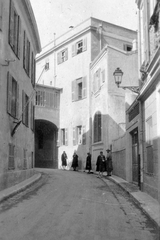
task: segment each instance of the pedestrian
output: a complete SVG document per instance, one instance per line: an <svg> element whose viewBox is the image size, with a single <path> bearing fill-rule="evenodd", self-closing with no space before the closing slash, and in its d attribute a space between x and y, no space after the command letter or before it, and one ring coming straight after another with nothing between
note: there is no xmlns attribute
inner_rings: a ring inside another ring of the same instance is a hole
<svg viewBox="0 0 160 240"><path fill-rule="evenodd" d="M112 174L113 168L112 161L112 157L111 150L109 149L105 150L107 151L106 162L106 164L107 176L111 176Z"/></svg>
<svg viewBox="0 0 160 240"><path fill-rule="evenodd" d="M65 170L67 165L67 155L65 151L64 150L61 156L62 166L63 170Z"/></svg>
<svg viewBox="0 0 160 240"><path fill-rule="evenodd" d="M76 151L74 151L72 162L72 166L70 167L72 167L75 172L77 167L78 169L78 154L77 156Z"/></svg>
<svg viewBox="0 0 160 240"><path fill-rule="evenodd" d="M92 168L91 163L91 155L88 151L86 161L86 171L87 169L89 174Z"/></svg>
<svg viewBox="0 0 160 240"><path fill-rule="evenodd" d="M101 151L99 156L97 158L96 167L97 165L96 170L97 171L99 172L99 176L103 177L101 176L103 176L103 173L106 169L106 162L104 154L103 156L103 151Z"/></svg>

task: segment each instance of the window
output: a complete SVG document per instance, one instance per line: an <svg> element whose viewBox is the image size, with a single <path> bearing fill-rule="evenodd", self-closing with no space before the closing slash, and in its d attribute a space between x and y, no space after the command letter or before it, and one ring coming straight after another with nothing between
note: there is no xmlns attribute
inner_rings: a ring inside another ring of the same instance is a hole
<svg viewBox="0 0 160 240"><path fill-rule="evenodd" d="M83 144L84 146L86 143L86 127L84 126L76 126L78 127L74 127L73 130L73 144L74 146L78 144L79 145Z"/></svg>
<svg viewBox="0 0 160 240"><path fill-rule="evenodd" d="M8 71L7 78L7 111L12 117L17 118L18 118L19 108L19 87L17 81L11 76L9 72Z"/></svg>
<svg viewBox="0 0 160 240"><path fill-rule="evenodd" d="M68 60L68 48L67 48L63 50L57 54L57 63L60 64Z"/></svg>
<svg viewBox="0 0 160 240"><path fill-rule="evenodd" d="M27 38L26 32L24 30L24 36L23 51L23 67L25 70L28 76L30 76L30 43L28 39Z"/></svg>
<svg viewBox="0 0 160 240"><path fill-rule="evenodd" d="M124 51L128 51L126 52L132 51L132 45L124 44L123 47Z"/></svg>
<svg viewBox="0 0 160 240"><path fill-rule="evenodd" d="M47 57L45 64L45 69L46 71L49 70L49 59Z"/></svg>
<svg viewBox="0 0 160 240"><path fill-rule="evenodd" d="M80 145L82 144L82 126L77 126L77 144Z"/></svg>
<svg viewBox="0 0 160 240"><path fill-rule="evenodd" d="M34 56L32 51L31 58L31 82L34 88L35 84L35 61Z"/></svg>
<svg viewBox="0 0 160 240"><path fill-rule="evenodd" d="M85 77L77 79L73 81L72 82L72 101L75 101L80 100L86 98L87 94L87 90L86 88L87 82L87 78Z"/></svg>
<svg viewBox="0 0 160 240"><path fill-rule="evenodd" d="M37 91L36 92L36 105L41 107L52 108L59 109L60 96L59 92L56 91L52 92L45 90L39 90Z"/></svg>
<svg viewBox="0 0 160 240"><path fill-rule="evenodd" d="M101 115L100 111L99 113L98 111L95 115L94 120L94 143L98 142L102 140L101 138L102 130Z"/></svg>
<svg viewBox="0 0 160 240"><path fill-rule="evenodd" d="M105 81L105 69L103 69L101 73L102 77L101 76L102 82L103 84Z"/></svg>
<svg viewBox="0 0 160 240"><path fill-rule="evenodd" d="M87 50L87 38L85 38L72 45L72 57L83 52Z"/></svg>
<svg viewBox="0 0 160 240"><path fill-rule="evenodd" d="M61 145L68 145L68 133L67 129L61 129Z"/></svg>
<svg viewBox="0 0 160 240"><path fill-rule="evenodd" d="M93 91L94 93L98 91L99 91L101 85L101 81L100 77L101 69L100 68L94 73L93 78Z"/></svg>
<svg viewBox="0 0 160 240"><path fill-rule="evenodd" d="M27 149L23 149L23 162L24 160L23 165L23 169L27 169Z"/></svg>
<svg viewBox="0 0 160 240"><path fill-rule="evenodd" d="M34 131L34 118L35 106L34 108L33 102L31 102L30 107L30 126L32 131Z"/></svg>
<svg viewBox="0 0 160 240"><path fill-rule="evenodd" d="M0 2L0 31L2 31L2 21L3 15L2 17L3 13L2 15L3 11L3 4L4 3Z"/></svg>
<svg viewBox="0 0 160 240"><path fill-rule="evenodd" d="M17 57L20 57L20 38L21 26L20 19L14 7L13 1L11 0L10 1L10 7L9 24L9 43L12 49Z"/></svg>
<svg viewBox="0 0 160 240"><path fill-rule="evenodd" d="M153 141L152 137L153 139L152 135L153 129L152 121L152 117L151 117L147 119L146 122L146 148L147 164L147 173L153 174L153 166L154 168L153 164L154 166L153 159Z"/></svg>
<svg viewBox="0 0 160 240"><path fill-rule="evenodd" d="M22 91L22 123L26 126L28 127L29 123L29 97L24 93L26 92Z"/></svg>
<svg viewBox="0 0 160 240"><path fill-rule="evenodd" d="M82 99L82 82L78 82L80 83L77 82L78 91L78 100Z"/></svg>
<svg viewBox="0 0 160 240"><path fill-rule="evenodd" d="M8 169L11 170L15 168L14 156L14 152L15 146L13 144L9 144L9 150L8 165Z"/></svg>

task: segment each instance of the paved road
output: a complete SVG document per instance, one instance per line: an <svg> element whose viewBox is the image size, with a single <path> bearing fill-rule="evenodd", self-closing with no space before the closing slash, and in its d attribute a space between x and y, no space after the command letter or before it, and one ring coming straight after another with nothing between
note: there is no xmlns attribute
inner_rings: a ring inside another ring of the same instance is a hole
<svg viewBox="0 0 160 240"><path fill-rule="evenodd" d="M137 208L126 193L116 185L108 180L107 185L100 179L96 177L96 175L70 171L56 170L50 170L45 172L41 180L25 192L18 195L8 200L0 205L0 240L83 240L159 240L157 230L151 221L143 214L141 210Z"/></svg>

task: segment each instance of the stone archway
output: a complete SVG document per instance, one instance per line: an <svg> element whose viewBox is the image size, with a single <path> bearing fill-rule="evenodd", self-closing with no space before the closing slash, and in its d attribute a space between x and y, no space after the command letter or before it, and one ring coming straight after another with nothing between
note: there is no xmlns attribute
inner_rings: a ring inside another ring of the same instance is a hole
<svg viewBox="0 0 160 240"><path fill-rule="evenodd" d="M36 120L35 123L35 167L44 168L54 168L54 169L58 168L58 157L57 138L57 126L52 123L48 121L44 120Z"/></svg>

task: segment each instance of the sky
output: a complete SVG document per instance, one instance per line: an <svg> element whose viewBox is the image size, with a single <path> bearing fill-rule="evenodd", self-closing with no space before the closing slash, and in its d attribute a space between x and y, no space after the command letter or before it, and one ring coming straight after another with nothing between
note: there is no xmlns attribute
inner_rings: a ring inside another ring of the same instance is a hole
<svg viewBox="0 0 160 240"><path fill-rule="evenodd" d="M76 26L90 17L93 17L118 25L134 30L137 30L137 8L135 0L30 0L33 9L37 24L39 32L41 43L42 48L49 43L54 40L54 33L56 34L55 36L57 37L68 31L70 26Z"/></svg>

